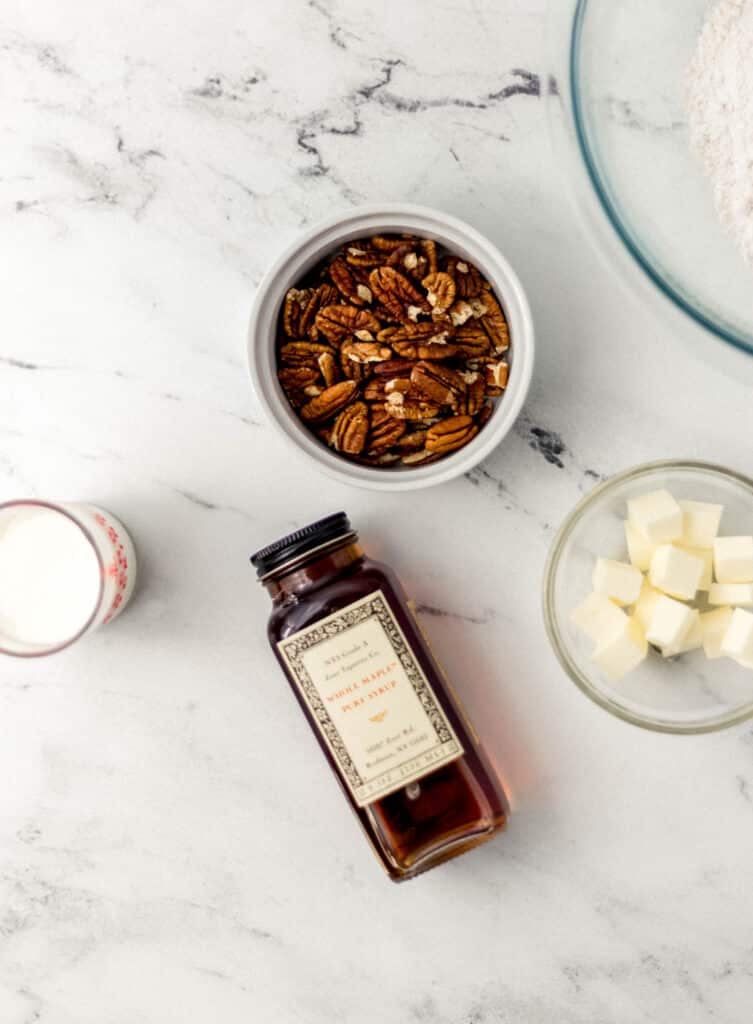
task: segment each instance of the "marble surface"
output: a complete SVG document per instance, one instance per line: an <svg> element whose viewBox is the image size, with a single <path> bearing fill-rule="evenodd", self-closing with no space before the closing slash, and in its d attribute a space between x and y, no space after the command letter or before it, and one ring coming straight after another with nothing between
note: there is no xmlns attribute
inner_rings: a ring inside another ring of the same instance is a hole
<svg viewBox="0 0 753 1024"><path fill-rule="evenodd" d="M437 1024L737 1022L748 1019L753 995L753 726L696 739L652 735L614 720L575 691L550 653L540 615L540 575L555 526L596 478L652 457L704 456L753 473L751 391L685 346L683 332L633 298L580 230L548 141L543 0L355 4L346 0L69 2L5 0L0 15L1 133L0 498L37 496L95 501L115 511L132 529L143 564L140 592L123 619L55 659L0 664L0 1021L4 1024L177 1024L247 1020L285 1024ZM262 418L245 370L244 330L255 286L274 254L303 227L338 208L383 197L426 202L462 215L497 241L523 277L536 320L540 352L530 399L515 431L481 467L440 490L400 497L350 490L292 459ZM369 550L395 565L425 611L426 627L512 791L516 811L507 835L405 887L383 878L324 765L265 643L268 602L246 562L251 549L339 507L350 511Z"/></svg>

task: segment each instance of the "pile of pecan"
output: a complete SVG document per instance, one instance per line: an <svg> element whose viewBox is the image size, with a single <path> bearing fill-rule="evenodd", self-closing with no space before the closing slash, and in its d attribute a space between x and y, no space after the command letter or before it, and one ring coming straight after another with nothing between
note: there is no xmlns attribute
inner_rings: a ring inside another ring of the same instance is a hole
<svg viewBox="0 0 753 1024"><path fill-rule="evenodd" d="M425 465L469 444L490 417L493 402L507 387L509 335L505 315L491 287L476 267L447 251L432 240L406 235L374 237L353 241L316 268L307 280L287 293L279 320L278 375L282 388L303 422L325 443L345 457L380 467Z"/></svg>

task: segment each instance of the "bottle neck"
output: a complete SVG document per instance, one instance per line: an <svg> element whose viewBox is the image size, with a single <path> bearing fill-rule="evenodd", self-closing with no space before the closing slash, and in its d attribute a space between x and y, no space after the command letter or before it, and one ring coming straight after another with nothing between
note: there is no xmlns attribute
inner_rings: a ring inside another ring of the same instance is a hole
<svg viewBox="0 0 753 1024"><path fill-rule="evenodd" d="M281 568L279 575L275 574L263 583L273 601L276 602L293 596L298 597L341 574L351 566L363 558L363 551L352 535L342 541L341 546L336 546L323 553L312 553L311 559L298 564L288 570Z"/></svg>

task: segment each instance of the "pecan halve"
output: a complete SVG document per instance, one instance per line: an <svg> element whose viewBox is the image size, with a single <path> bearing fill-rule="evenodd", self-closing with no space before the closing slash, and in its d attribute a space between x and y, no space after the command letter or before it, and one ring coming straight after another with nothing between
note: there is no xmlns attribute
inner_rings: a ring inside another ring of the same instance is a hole
<svg viewBox="0 0 753 1024"><path fill-rule="evenodd" d="M391 379L399 377L410 377L412 369L415 364L414 360L399 358L394 358L375 365L374 370L374 375L386 379Z"/></svg>
<svg viewBox="0 0 753 1024"><path fill-rule="evenodd" d="M406 432L405 422L389 414L382 408L377 407L372 410L370 429L368 455L377 456L394 446Z"/></svg>
<svg viewBox="0 0 753 1024"><path fill-rule="evenodd" d="M384 328L378 332L377 337L380 342L392 345L405 342L414 343L424 343L445 344L454 333L454 329L451 324L443 322L437 324L432 321L422 321L417 323L409 322Z"/></svg>
<svg viewBox="0 0 753 1024"><path fill-rule="evenodd" d="M447 264L447 270L455 280L457 297L468 299L479 295L486 282L481 274L475 266L467 261L451 257Z"/></svg>
<svg viewBox="0 0 753 1024"><path fill-rule="evenodd" d="M440 411L440 406L426 401L405 400L405 396L399 392L393 392L387 399L382 408L391 416L401 420L422 421L433 419Z"/></svg>
<svg viewBox="0 0 753 1024"><path fill-rule="evenodd" d="M316 365L320 355L327 353L333 354L333 350L330 346L319 343L300 341L294 341L281 345L280 356L283 362L289 366Z"/></svg>
<svg viewBox="0 0 753 1024"><path fill-rule="evenodd" d="M361 306L372 301L372 293L366 285L358 282L348 265L342 257L337 257L329 267L329 273L333 283L340 293L353 305Z"/></svg>
<svg viewBox="0 0 753 1024"><path fill-rule="evenodd" d="M287 337L293 339L299 338L302 333L300 325L302 311L310 297L310 289L302 290L291 287L286 294L283 307L283 330Z"/></svg>
<svg viewBox="0 0 753 1024"><path fill-rule="evenodd" d="M431 239L422 239L421 246L425 255L428 265L428 274L436 273L438 269L437 247L435 241Z"/></svg>
<svg viewBox="0 0 753 1024"><path fill-rule="evenodd" d="M410 380L423 394L427 398L441 406L449 405L456 406L464 395L466 390L466 382L460 373L447 367L426 361L421 361L416 364L412 371Z"/></svg>
<svg viewBox="0 0 753 1024"><path fill-rule="evenodd" d="M474 320L457 327L453 342L468 360L483 357L489 352L490 344L488 335L482 326Z"/></svg>
<svg viewBox="0 0 753 1024"><path fill-rule="evenodd" d="M468 372L463 375L466 382L466 390L457 406L457 412L460 414L466 414L472 416L479 412L484 403L488 390L485 385L484 379L480 373L476 372Z"/></svg>
<svg viewBox="0 0 753 1024"><path fill-rule="evenodd" d="M350 305L336 304L331 304L321 308L317 313L315 322L318 329L333 343L337 344L349 335L353 334L357 331L364 330L372 334L380 330L381 324L370 312Z"/></svg>
<svg viewBox="0 0 753 1024"><path fill-rule="evenodd" d="M361 453L365 447L369 429L369 415L367 405L361 401L356 401L350 403L338 416L333 426L330 438L330 444L338 451L356 455Z"/></svg>
<svg viewBox="0 0 753 1024"><path fill-rule="evenodd" d="M482 295L482 300L487 309L480 321L490 340L495 353L499 354L509 349L509 332L505 316L495 296L490 291L485 290Z"/></svg>
<svg viewBox="0 0 753 1024"><path fill-rule="evenodd" d="M377 250L369 248L364 248L358 245L349 245L345 251L345 260L354 267L369 268L377 267L381 265L384 259L384 253Z"/></svg>
<svg viewBox="0 0 753 1024"><path fill-rule="evenodd" d="M315 397L300 409L301 418L310 423L316 424L324 422L333 417L345 407L351 400L356 390L357 386L355 382L350 380L340 382L324 390L319 396Z"/></svg>
<svg viewBox="0 0 753 1024"><path fill-rule="evenodd" d="M318 341L319 331L315 321L319 309L331 303L338 301L339 295L336 289L328 283L323 283L315 289L301 312L300 326L301 334L306 335L313 341Z"/></svg>
<svg viewBox="0 0 753 1024"><path fill-rule="evenodd" d="M370 243L373 248L379 250L386 252L390 252L404 245L411 245L405 238L393 236L376 235L370 239Z"/></svg>
<svg viewBox="0 0 753 1024"><path fill-rule="evenodd" d="M379 363L390 359L393 353L390 347L374 342L352 342L346 343L346 358L355 362L362 363Z"/></svg>
<svg viewBox="0 0 753 1024"><path fill-rule="evenodd" d="M313 384L318 378L319 374L317 370L310 366L302 365L281 368L278 372L278 378L284 390L289 391L301 390L308 386Z"/></svg>
<svg viewBox="0 0 753 1024"><path fill-rule="evenodd" d="M456 345L444 343L415 343L406 341L393 343L393 348L398 355L405 358L416 360L440 360L450 359L458 355L461 351Z"/></svg>
<svg viewBox="0 0 753 1024"><path fill-rule="evenodd" d="M455 300L456 290L455 282L451 276L444 272L437 272L426 276L422 281L422 285L427 291L427 300L436 312L443 313L450 309Z"/></svg>
<svg viewBox="0 0 753 1024"><path fill-rule="evenodd" d="M431 308L425 298L406 276L391 267L383 266L373 269L369 277L371 290L380 303L388 309L394 319L401 320L406 319L406 306L416 306L428 312Z"/></svg>
<svg viewBox="0 0 753 1024"><path fill-rule="evenodd" d="M432 453L443 454L459 449L469 442L479 431L471 416L464 415L451 417L443 420L431 426L427 431L426 444L426 449Z"/></svg>

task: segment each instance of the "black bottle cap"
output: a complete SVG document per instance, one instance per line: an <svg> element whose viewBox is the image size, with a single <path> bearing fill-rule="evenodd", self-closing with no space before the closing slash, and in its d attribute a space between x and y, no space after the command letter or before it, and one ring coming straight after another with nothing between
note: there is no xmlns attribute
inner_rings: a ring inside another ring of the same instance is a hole
<svg viewBox="0 0 753 1024"><path fill-rule="evenodd" d="M355 535L347 515L343 512L338 512L306 526L278 540L254 553L249 560L256 569L258 577L263 578L283 565L297 561L304 555L333 541L351 535Z"/></svg>

